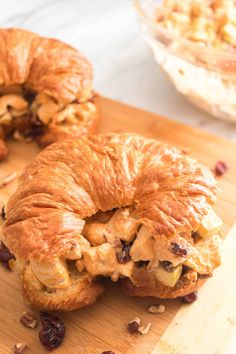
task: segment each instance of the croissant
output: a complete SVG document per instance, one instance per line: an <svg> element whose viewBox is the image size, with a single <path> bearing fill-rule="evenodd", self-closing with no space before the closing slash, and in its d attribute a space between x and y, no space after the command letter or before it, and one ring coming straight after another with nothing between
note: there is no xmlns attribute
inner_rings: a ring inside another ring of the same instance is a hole
<svg viewBox="0 0 236 354"><path fill-rule="evenodd" d="M99 280L102 277L109 277L114 281L120 280L123 288L131 295L145 296L149 295L170 298L182 296L196 290L202 283L204 278L212 275L213 269L220 264L220 235L221 220L214 212L212 207L216 200L217 188L215 179L209 170L177 149L157 141L132 134L101 134L85 136L78 140L64 140L51 145L41 152L25 169L19 180L18 187L6 206L6 219L3 224L4 241L17 258L11 261L11 267L20 273L22 278L24 296L36 307L51 310L71 310L91 304L104 290Z"/></svg>
<svg viewBox="0 0 236 354"><path fill-rule="evenodd" d="M88 60L77 50L58 40L45 38L24 30L12 29L0 29L0 159L4 158L8 152L4 142L9 135L18 140L24 140L35 139L42 148L55 141L70 137L77 137L89 133L94 132L97 125L98 116L97 99L92 88L92 67Z"/></svg>

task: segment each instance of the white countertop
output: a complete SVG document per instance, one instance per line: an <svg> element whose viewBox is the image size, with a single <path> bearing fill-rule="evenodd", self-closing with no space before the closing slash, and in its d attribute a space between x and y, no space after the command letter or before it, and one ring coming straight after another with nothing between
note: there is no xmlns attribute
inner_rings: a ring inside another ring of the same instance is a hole
<svg viewBox="0 0 236 354"><path fill-rule="evenodd" d="M153 55L141 33L135 12L132 5L132 0L18 0L5 0L1 7L0 22L2 27L18 27L28 29L43 35L61 39L78 48L92 61L94 68L96 90L102 94L121 101L183 122L203 129L236 141L236 124L224 122L208 115L196 108L178 93L175 90L155 63Z"/></svg>

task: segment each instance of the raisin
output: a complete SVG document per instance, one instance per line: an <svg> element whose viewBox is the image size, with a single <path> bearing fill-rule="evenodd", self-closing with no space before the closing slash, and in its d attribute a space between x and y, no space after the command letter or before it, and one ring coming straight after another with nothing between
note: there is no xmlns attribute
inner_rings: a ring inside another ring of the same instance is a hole
<svg viewBox="0 0 236 354"><path fill-rule="evenodd" d="M182 248L179 244L172 242L171 243L169 249L169 250L177 256L182 257L187 257L188 253L188 250L186 248Z"/></svg>
<svg viewBox="0 0 236 354"><path fill-rule="evenodd" d="M120 250L117 254L116 254L118 262L122 264L129 262L131 259L130 252L131 244L129 243L124 243L123 241L122 246L121 252Z"/></svg>
<svg viewBox="0 0 236 354"><path fill-rule="evenodd" d="M140 326L140 321L136 320L132 320L134 321L129 322L127 326L127 328L128 332L132 334L137 333Z"/></svg>
<svg viewBox="0 0 236 354"><path fill-rule="evenodd" d="M15 257L13 253L11 253L9 249L1 242L0 249L0 263L2 263L2 264L6 269L11 270L9 265L9 261L12 259L15 259Z"/></svg>
<svg viewBox="0 0 236 354"><path fill-rule="evenodd" d="M42 329L39 333L39 338L41 343L47 350L51 351L56 348L60 346L63 341L65 333L65 328L63 323L57 316L53 316L45 312L41 312L40 314L40 318L42 323Z"/></svg>
<svg viewBox="0 0 236 354"><path fill-rule="evenodd" d="M115 354L115 352L111 351L104 351L100 354Z"/></svg>
<svg viewBox="0 0 236 354"><path fill-rule="evenodd" d="M7 220L6 219L5 207L3 205L1 212L1 216L3 220Z"/></svg>
<svg viewBox="0 0 236 354"><path fill-rule="evenodd" d="M191 293L186 295L182 297L182 301L185 303L189 303L188 304L195 302L197 299L197 292L193 292Z"/></svg>
<svg viewBox="0 0 236 354"><path fill-rule="evenodd" d="M214 168L214 172L215 176L221 176L225 174L228 170L228 167L226 163L222 161L217 161Z"/></svg>
<svg viewBox="0 0 236 354"><path fill-rule="evenodd" d="M31 105L35 99L36 95L36 94L35 92L30 90L26 90L24 93L24 98L28 101L29 105Z"/></svg>

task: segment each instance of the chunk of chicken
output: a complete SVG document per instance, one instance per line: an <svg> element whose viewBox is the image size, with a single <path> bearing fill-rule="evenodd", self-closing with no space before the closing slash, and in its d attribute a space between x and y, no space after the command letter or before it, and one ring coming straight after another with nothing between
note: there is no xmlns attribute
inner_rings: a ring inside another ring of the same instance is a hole
<svg viewBox="0 0 236 354"><path fill-rule="evenodd" d="M116 281L119 277L119 275L130 277L133 265L131 261L125 264L119 264L117 260L115 250L109 243L105 243L99 246L92 247L84 252L84 265L89 274L90 274L94 277L100 275L106 276L110 276L112 280Z"/></svg>
<svg viewBox="0 0 236 354"><path fill-rule="evenodd" d="M106 237L108 241L109 242L113 242L115 238L117 238L127 242L131 242L134 238L140 223L137 219L134 218L130 215L129 208L124 208L122 209L118 209L111 218L107 224L106 231Z"/></svg>
<svg viewBox="0 0 236 354"><path fill-rule="evenodd" d="M222 241L219 235L214 235L210 238L206 239L202 239L197 243L193 249L193 255L183 263L190 268L201 274L212 274L214 268L218 267L221 263L221 253L220 255L221 243Z"/></svg>
<svg viewBox="0 0 236 354"><path fill-rule="evenodd" d="M45 261L39 261L35 259L31 258L30 261L30 265L33 272L37 279L48 288L59 289L61 289L66 288L70 286L70 281L69 272L65 261L63 261L57 258L52 261L49 262Z"/></svg>
<svg viewBox="0 0 236 354"><path fill-rule="evenodd" d="M114 244L115 240L122 240L128 242L132 241L134 238L140 223L137 220L130 216L129 210L127 207L122 209L118 209L112 216L107 223L102 223L93 221L85 225L84 230L83 228L83 233L93 246L101 245L105 242L109 242L110 244Z"/></svg>
<svg viewBox="0 0 236 354"><path fill-rule="evenodd" d="M144 261L151 260L155 258L155 251L154 244L155 246L155 241L150 230L144 225L142 225L133 244L131 248L130 253L131 256L133 261L138 261L142 260Z"/></svg>

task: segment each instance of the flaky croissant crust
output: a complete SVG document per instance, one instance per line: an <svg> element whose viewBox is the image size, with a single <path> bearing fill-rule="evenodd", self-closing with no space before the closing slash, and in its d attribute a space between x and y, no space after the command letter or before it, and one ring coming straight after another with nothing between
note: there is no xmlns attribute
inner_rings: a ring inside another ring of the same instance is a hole
<svg viewBox="0 0 236 354"><path fill-rule="evenodd" d="M37 258L49 258L62 255L66 249L66 238L81 231L81 220L94 214L100 210L105 211L130 205L134 205L134 214L141 218L143 222L153 228L156 234L171 235L195 230L200 222L201 218L215 202L216 194L216 181L209 170L177 149L154 140L131 134L100 134L87 137L82 137L79 141L67 140L54 144L38 155L25 169L20 179L17 190L8 202L6 210L7 220L4 226L4 231L7 241L13 252L26 259L31 255Z"/></svg>
<svg viewBox="0 0 236 354"><path fill-rule="evenodd" d="M132 205L133 215L154 231L155 237L162 235L169 237L180 233L183 237L191 231L196 230L203 216L215 202L217 189L215 179L209 170L175 148L154 140L131 134L100 134L83 137L79 140L66 140L53 144L40 153L25 169L19 180L18 188L6 206L6 220L3 226L3 231L7 245L18 258L26 261L32 258L38 260L48 262L67 254L71 246L70 242L80 234L84 226L84 219L93 215L100 210L105 211ZM184 291L177 290L177 294L188 293L188 283L190 292L197 283L196 276L191 277L184 282ZM133 287L123 285L129 293L137 291ZM148 295L146 290L138 289L137 294L143 294ZM149 283L150 296L156 292ZM51 309L60 309L60 306L56 307L52 305ZM165 288L163 293L170 297ZM30 282L23 287L30 288Z"/></svg>
<svg viewBox="0 0 236 354"><path fill-rule="evenodd" d="M92 68L89 62L79 51L64 43L58 40L39 36L31 32L14 28L0 30L0 85L25 85L26 88L38 92L43 92L59 101L67 103L74 101L91 97L92 81Z"/></svg>

